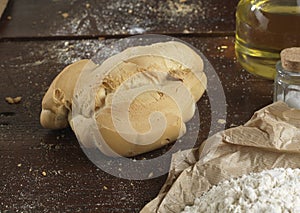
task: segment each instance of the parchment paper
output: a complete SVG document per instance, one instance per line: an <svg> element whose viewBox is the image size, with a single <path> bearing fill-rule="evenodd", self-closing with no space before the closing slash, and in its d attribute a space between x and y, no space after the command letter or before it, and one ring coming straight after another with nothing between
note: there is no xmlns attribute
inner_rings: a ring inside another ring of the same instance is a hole
<svg viewBox="0 0 300 213"><path fill-rule="evenodd" d="M205 192L209 190L211 186L218 184L220 181L252 172L259 172L266 169L281 167L300 168L300 110L291 109L285 103L277 102L266 107L256 112L248 122L242 126L225 130L216 134L205 141L199 149L188 150L174 154L168 178L157 197L149 203L142 209L141 213L152 212L158 212L162 213L169 212L180 212L187 205L192 205L195 198L200 196Z"/></svg>

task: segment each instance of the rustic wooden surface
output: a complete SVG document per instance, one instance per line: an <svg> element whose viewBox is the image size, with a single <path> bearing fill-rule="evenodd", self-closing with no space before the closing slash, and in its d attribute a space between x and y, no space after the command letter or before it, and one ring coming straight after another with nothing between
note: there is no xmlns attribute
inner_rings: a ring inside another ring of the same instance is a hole
<svg viewBox="0 0 300 213"><path fill-rule="evenodd" d="M39 115L41 108L41 100L50 83L63 67L79 59L92 57L98 47L113 42L120 37L143 32L148 33L162 33L171 34L193 45L205 54L214 67L221 81L226 96L227 106L226 128L242 124L247 121L256 110L272 102L272 94L273 86L271 81L258 78L244 71L236 61L234 51L234 14L237 1L223 1L219 0L205 1L188 0L146 1L142 0L94 1L27 0L21 1L11 0L0 22L0 172L0 212L138 212L143 206L157 195L166 178L166 175L148 180L128 180L115 177L104 172L91 163L83 153L71 129L52 131L42 128L39 123ZM208 137L211 120L208 97L206 93L198 103L201 126L198 136L198 144ZM8 97L22 96L22 101L17 104L8 104L4 99ZM140 157L149 158L164 153L167 147ZM189 140L182 141L181 148L189 148Z"/></svg>
<svg viewBox="0 0 300 213"><path fill-rule="evenodd" d="M83 36L106 36L142 33L143 32L175 34L182 33L218 33L222 34L227 33L232 33L234 29L234 10L238 0L228 1L213 0L209 1L189 0L184 1L176 0L139 0L135 1L131 0L116 1L98 0L70 0L66 1L58 0L26 0L26 2L12 1L8 4L8 9L0 23L0 37L4 38L19 37L40 37Z"/></svg>

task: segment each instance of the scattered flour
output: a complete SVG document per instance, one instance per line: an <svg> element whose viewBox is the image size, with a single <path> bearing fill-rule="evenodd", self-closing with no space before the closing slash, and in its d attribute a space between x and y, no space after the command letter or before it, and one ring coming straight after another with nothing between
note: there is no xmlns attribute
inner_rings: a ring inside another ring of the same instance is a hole
<svg viewBox="0 0 300 213"><path fill-rule="evenodd" d="M300 212L300 169L291 169L277 168L275 169L262 171L261 173L252 173L248 175L244 175L239 178L234 178L223 182L213 187L206 193L199 198L196 198L193 206L186 206L183 213L210 212L210 213L217 212L231 212L238 213L243 212L247 213L258 212L269 212L273 213L286 212Z"/></svg>

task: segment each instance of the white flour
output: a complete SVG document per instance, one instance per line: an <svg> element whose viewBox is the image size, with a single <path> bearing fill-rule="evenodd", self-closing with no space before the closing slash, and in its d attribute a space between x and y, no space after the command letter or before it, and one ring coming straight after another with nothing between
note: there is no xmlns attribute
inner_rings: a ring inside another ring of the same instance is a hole
<svg viewBox="0 0 300 213"><path fill-rule="evenodd" d="M284 212L300 212L300 169L289 169L277 168L270 170L266 170L260 173L253 173L248 175L244 175L239 178L235 178L222 182L216 186L212 187L209 191L199 198L196 198L193 206L186 206L183 212L186 213L207 212L211 213L216 212L229 212L238 213L242 212L249 213L258 212L256 213L265 212L271 213Z"/></svg>

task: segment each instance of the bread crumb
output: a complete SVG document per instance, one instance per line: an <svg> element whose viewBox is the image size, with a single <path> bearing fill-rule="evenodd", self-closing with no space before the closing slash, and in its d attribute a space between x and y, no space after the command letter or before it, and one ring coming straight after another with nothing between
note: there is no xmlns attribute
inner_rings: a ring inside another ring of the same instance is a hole
<svg viewBox="0 0 300 213"><path fill-rule="evenodd" d="M221 124L225 124L226 122L226 120L224 119L218 119L218 123Z"/></svg>
<svg viewBox="0 0 300 213"><path fill-rule="evenodd" d="M15 104L20 102L22 98L23 97L17 96L19 97L15 97L13 100Z"/></svg>
<svg viewBox="0 0 300 213"><path fill-rule="evenodd" d="M16 166L21 167L23 165L20 163Z"/></svg>
<svg viewBox="0 0 300 213"><path fill-rule="evenodd" d="M107 186L103 186L103 189L106 190L109 188Z"/></svg>
<svg viewBox="0 0 300 213"><path fill-rule="evenodd" d="M225 52L223 51L229 47L225 45L220 45L222 46L218 46L217 49L218 50L221 52Z"/></svg>
<svg viewBox="0 0 300 213"><path fill-rule="evenodd" d="M7 97L5 98L6 102L8 102L10 104L14 104L13 98L11 97Z"/></svg>
<svg viewBox="0 0 300 213"><path fill-rule="evenodd" d="M43 176L47 176L47 174L44 170L42 173Z"/></svg>
<svg viewBox="0 0 300 213"><path fill-rule="evenodd" d="M153 176L153 172L151 172L150 174L149 172L148 178L154 177Z"/></svg>
<svg viewBox="0 0 300 213"><path fill-rule="evenodd" d="M19 96L17 97L12 98L14 97L6 97L5 99L7 103L12 104L16 104L20 102L22 98L22 97Z"/></svg>
<svg viewBox="0 0 300 213"><path fill-rule="evenodd" d="M191 32L187 29L185 29L184 28L183 33L188 34L186 33L190 33Z"/></svg>
<svg viewBox="0 0 300 213"><path fill-rule="evenodd" d="M62 13L61 16L62 14L63 18L65 18L69 17L69 14L67 13Z"/></svg>

